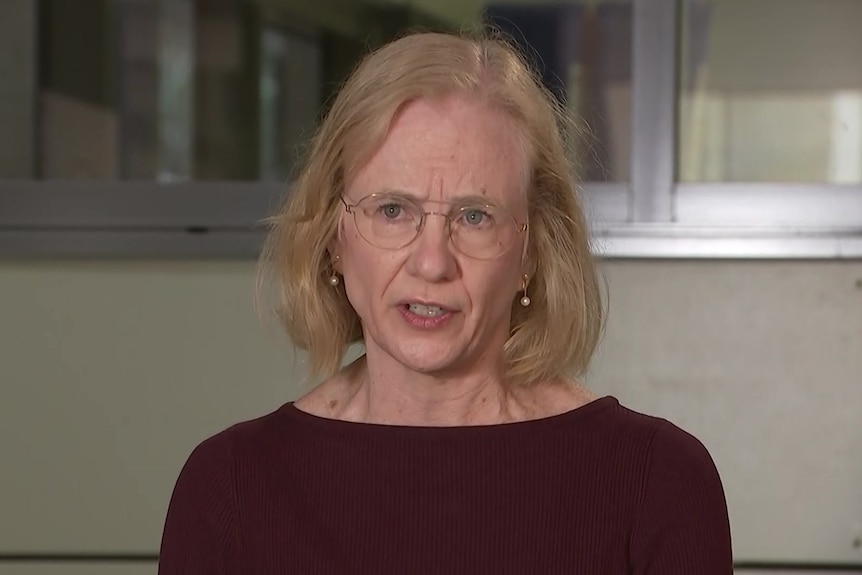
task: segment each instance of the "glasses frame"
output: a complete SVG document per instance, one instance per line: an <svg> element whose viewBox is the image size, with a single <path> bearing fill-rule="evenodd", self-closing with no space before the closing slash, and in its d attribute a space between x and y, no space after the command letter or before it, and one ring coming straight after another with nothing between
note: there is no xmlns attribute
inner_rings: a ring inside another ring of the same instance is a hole
<svg viewBox="0 0 862 575"><path fill-rule="evenodd" d="M356 218L357 209L365 200L392 195L385 193L372 193L358 200L351 205L343 195L339 196L346 212L352 215L358 233L368 244L379 249L390 251L396 251L409 246L420 236L424 228L427 216L432 215L443 216L446 220L446 232L449 241L458 252L469 258L484 261L490 261L501 257L507 253L516 242L514 242L498 254L488 258L479 257L466 253L459 248L452 236L451 225L453 216L449 212L427 211L423 209L419 202L408 197L400 198L417 206L421 218L416 228L416 234L406 243L398 247L389 248L377 245L366 237L362 232ZM468 210L480 208L489 208L503 213L512 220L516 227L516 234L521 234L526 232L528 228L528 223L519 222L515 216L506 208L492 204L475 204L461 207L458 213ZM428 200L437 203L453 206L458 204L442 201Z"/></svg>

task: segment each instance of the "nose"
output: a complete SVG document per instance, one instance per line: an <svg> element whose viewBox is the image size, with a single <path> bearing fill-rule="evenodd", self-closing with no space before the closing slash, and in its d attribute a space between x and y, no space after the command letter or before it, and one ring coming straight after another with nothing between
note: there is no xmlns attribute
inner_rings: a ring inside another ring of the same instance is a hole
<svg viewBox="0 0 862 575"><path fill-rule="evenodd" d="M457 272L457 264L449 236L448 219L445 214L427 213L422 228L411 246L412 250L407 263L408 272L428 282L439 282L453 279Z"/></svg>

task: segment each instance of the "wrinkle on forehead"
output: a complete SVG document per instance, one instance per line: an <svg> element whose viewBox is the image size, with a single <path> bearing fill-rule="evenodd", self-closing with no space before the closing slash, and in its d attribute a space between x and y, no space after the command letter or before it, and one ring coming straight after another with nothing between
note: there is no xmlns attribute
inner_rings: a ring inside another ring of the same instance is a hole
<svg viewBox="0 0 862 575"><path fill-rule="evenodd" d="M371 193L380 188L393 188L403 190L423 199L445 201L454 196L481 195L496 203L513 205L522 203L527 187L529 158L523 129L510 115L475 98L452 97L442 100L418 100L404 107L393 121L387 136L366 164L357 173L350 187L360 188L362 193Z"/></svg>

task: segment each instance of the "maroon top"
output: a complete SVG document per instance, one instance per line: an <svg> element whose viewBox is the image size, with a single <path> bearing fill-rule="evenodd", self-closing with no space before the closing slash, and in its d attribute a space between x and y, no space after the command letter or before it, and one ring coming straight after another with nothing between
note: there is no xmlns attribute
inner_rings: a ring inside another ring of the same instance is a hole
<svg viewBox="0 0 862 575"><path fill-rule="evenodd" d="M698 440L666 421L627 410L614 397L605 397L578 409L539 420L496 425L463 427L411 427L344 422L310 415L288 404L268 416L235 426L203 442L193 452L180 475L168 510L158 571L161 575L234 574L386 574L396 575L448 574L600 574L723 575L732 573L730 531L722 485L710 455Z"/></svg>

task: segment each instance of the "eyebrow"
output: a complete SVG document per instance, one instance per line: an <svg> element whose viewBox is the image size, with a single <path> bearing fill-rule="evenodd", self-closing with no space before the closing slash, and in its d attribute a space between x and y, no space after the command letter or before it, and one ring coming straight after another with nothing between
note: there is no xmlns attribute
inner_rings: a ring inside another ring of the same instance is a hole
<svg viewBox="0 0 862 575"><path fill-rule="evenodd" d="M485 195L479 194L468 194L456 196L450 199L439 201L441 203L445 203L463 206L487 205L497 207L505 207L493 201ZM375 193L379 195L395 196L404 198L419 203L425 201L438 202L438 200L431 200L419 197L414 194L399 189L385 188Z"/></svg>

